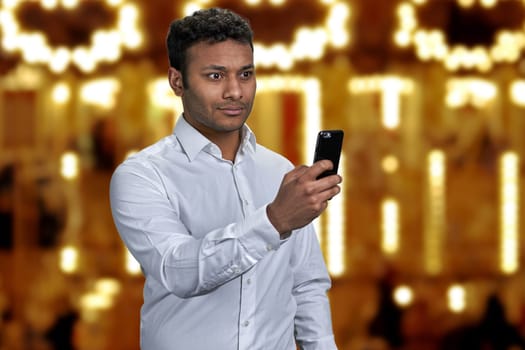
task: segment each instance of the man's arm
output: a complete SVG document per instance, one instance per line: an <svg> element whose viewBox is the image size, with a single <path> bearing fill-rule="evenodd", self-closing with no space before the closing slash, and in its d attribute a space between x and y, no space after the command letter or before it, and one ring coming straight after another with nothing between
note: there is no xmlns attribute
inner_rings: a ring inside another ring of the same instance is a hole
<svg viewBox="0 0 525 350"><path fill-rule="evenodd" d="M278 248L280 243L279 235L267 218L265 207L257 210L243 221L230 224L207 233L200 240L193 237L181 220L179 210L174 202L169 200L167 192L158 178L157 172L145 165L124 165L119 166L113 175L110 186L110 196L112 213L117 230L130 251L139 262L147 275L154 277L169 291L180 297L188 297L204 294L212 290L243 273L255 264L272 250Z"/></svg>

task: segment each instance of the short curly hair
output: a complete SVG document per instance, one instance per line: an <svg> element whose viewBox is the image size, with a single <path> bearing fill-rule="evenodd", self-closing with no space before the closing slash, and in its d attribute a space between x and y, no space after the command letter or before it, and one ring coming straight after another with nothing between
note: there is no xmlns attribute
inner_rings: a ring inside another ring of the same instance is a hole
<svg viewBox="0 0 525 350"><path fill-rule="evenodd" d="M186 52L188 48L200 42L206 42L211 44L221 42L232 39L245 44L249 44L253 53L253 32L247 19L244 18L230 10L218 8L212 8L196 11L191 15L171 22L166 40L169 62L170 66L180 71L185 81L186 61Z"/></svg>

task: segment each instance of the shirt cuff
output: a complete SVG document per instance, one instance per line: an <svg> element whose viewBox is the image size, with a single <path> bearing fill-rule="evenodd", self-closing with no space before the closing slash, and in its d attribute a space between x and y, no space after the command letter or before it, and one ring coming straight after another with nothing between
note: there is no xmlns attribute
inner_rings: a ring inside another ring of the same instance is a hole
<svg viewBox="0 0 525 350"><path fill-rule="evenodd" d="M268 218L266 212L266 208L263 207L256 210L250 217L245 220L244 225L248 225L241 231L247 233L242 236L239 239L242 245L255 257L259 259L270 252L279 249L281 242L279 233L271 223Z"/></svg>

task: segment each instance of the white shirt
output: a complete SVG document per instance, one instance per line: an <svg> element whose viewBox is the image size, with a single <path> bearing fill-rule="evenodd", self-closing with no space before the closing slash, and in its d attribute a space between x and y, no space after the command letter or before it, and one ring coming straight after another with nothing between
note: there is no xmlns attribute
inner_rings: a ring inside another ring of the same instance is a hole
<svg viewBox="0 0 525 350"><path fill-rule="evenodd" d="M336 350L331 324L330 308L326 293L330 286L330 281L312 224L293 232L288 239L282 240L266 215L266 206L274 199L284 174L292 169L291 163L281 156L257 144L254 135L246 125L243 129L244 138L234 162L222 159L220 149L180 117L172 134L132 156L117 168L111 180L110 195L113 216L118 231L129 250L140 263L145 275L144 302L141 311L141 350L257 350L296 350L295 339L301 349Z"/></svg>

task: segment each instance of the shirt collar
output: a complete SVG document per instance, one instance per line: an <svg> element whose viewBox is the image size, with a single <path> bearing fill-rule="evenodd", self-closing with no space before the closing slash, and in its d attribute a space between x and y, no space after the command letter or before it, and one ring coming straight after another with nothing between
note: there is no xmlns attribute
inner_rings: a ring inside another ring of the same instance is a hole
<svg viewBox="0 0 525 350"><path fill-rule="evenodd" d="M183 150L190 161L194 160L198 153L207 148L211 147L213 143L187 122L181 114L176 122L173 133L179 142ZM254 153L256 148L256 139L254 134L248 126L244 123L242 130L242 141L239 149L247 152Z"/></svg>
<svg viewBox="0 0 525 350"><path fill-rule="evenodd" d="M242 140L240 148L249 152L250 152L254 153L256 149L256 139L255 135L252 131L248 126L248 125L244 124L242 130L243 137Z"/></svg>

